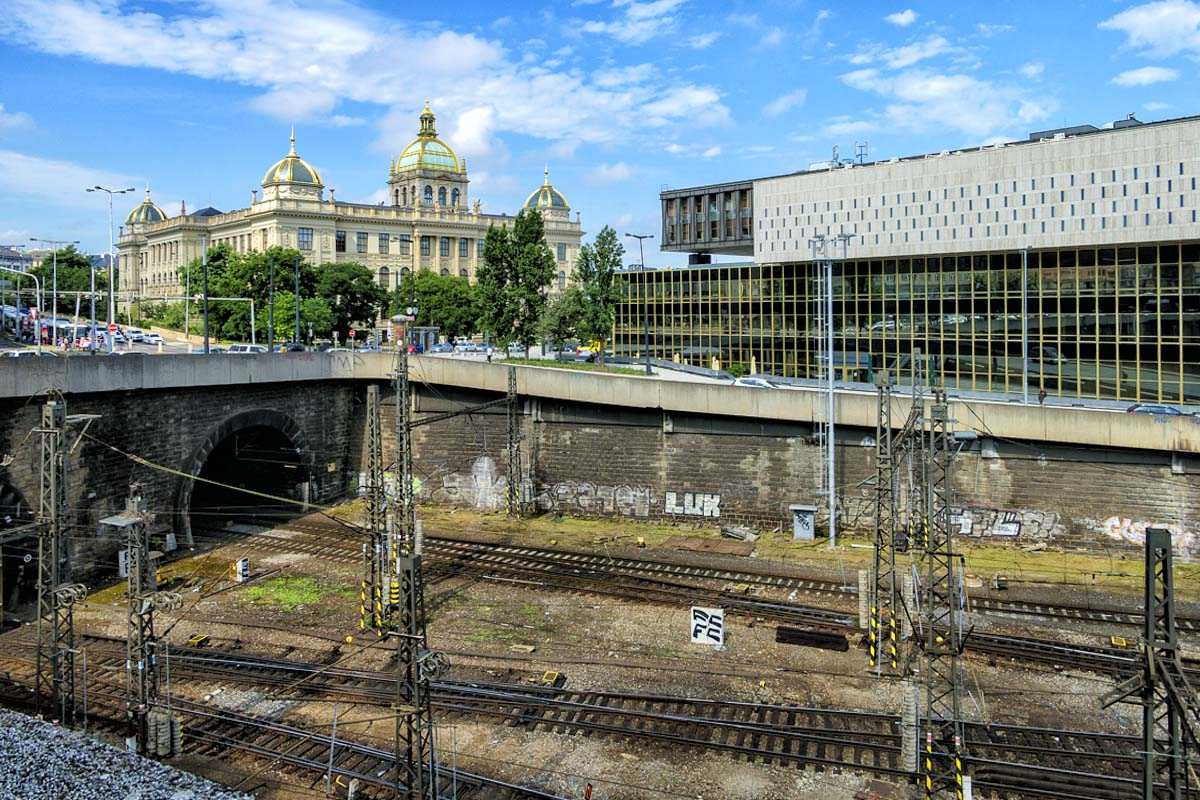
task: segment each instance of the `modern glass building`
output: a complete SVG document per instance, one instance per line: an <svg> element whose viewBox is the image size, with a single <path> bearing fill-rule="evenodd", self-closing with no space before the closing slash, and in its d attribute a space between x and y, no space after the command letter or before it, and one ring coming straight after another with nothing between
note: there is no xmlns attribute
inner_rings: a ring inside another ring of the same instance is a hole
<svg viewBox="0 0 1200 800"><path fill-rule="evenodd" d="M908 375L915 350L927 355L946 386L978 391L1021 392L1024 341L1028 342L1030 392L1067 397L1200 403L1200 191L1200 121L1193 118L1144 125L1128 120L1106 129L1083 127L1033 134L1028 142L869 164L836 165L753 182L753 200L739 183L732 207L753 207L754 263L708 264L630 274L615 326L614 349L619 354L640 354L643 325L649 321L652 356L706 366L713 362L787 377L818 378L819 314L817 264L807 253L812 237L846 235L845 257L833 262L834 363L841 381L870 381L881 368ZM696 238L696 226L685 229L679 208L723 208L725 185L663 192L664 242L702 262L710 255L745 253L745 236Z"/></svg>

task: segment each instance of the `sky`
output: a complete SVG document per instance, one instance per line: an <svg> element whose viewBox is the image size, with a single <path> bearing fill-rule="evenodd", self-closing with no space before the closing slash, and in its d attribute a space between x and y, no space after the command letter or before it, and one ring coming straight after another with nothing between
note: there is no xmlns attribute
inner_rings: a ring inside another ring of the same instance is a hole
<svg viewBox="0 0 1200 800"><path fill-rule="evenodd" d="M1033 130L1087 123L1098 125L1133 114L1144 121L1200 114L1195 87L1200 58L1200 2L1083 0L906 3L787 0L605 0L424 3L353 0L0 0L0 246L40 238L81 241L84 250L102 252L108 245L108 198L83 190L96 184L140 190L114 203L118 225L147 186L169 215L210 205L225 210L245 207L267 168L286 153L293 124L299 153L318 168L341 201L383 201L389 161L414 137L424 100L437 112L439 133L467 160L471 194L488 211L513 213L541 180L544 167L581 217L588 238L607 225L624 232L658 234L661 189L787 173L864 145L869 160L1024 138ZM678 264L685 256L660 252L652 239L645 259L650 266Z"/></svg>

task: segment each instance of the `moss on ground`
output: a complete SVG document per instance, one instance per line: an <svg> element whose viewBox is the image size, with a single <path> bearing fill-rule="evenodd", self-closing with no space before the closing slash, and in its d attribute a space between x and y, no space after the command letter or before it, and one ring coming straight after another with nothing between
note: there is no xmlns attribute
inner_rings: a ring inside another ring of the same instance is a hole
<svg viewBox="0 0 1200 800"><path fill-rule="evenodd" d="M327 582L311 576L300 575L275 577L249 587L244 591L244 597L247 602L258 605L269 605L285 612L292 612L303 606L313 606L330 597L343 598L347 599L357 597L357 592L355 588L332 582Z"/></svg>

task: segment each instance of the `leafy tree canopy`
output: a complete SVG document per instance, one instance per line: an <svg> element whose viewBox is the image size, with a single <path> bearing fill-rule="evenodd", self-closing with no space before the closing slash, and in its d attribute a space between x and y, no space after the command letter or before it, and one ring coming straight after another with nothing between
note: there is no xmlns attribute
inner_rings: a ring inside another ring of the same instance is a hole
<svg viewBox="0 0 1200 800"><path fill-rule="evenodd" d="M603 360L603 354L615 322L615 309L623 295L623 281L617 273L621 267L624 248L612 227L606 226L598 233L594 242L581 247L575 268L573 278L580 290L580 334L588 339L600 343L598 359Z"/></svg>
<svg viewBox="0 0 1200 800"><path fill-rule="evenodd" d="M56 251L57 263L57 279L56 283L58 294L57 311L65 313L74 312L76 295L63 293L86 292L91 289L91 265L88 256L78 251L73 244ZM54 256L48 256L29 271L40 281L43 292L43 305L48 309L51 305L51 289L55 285L54 274ZM95 276L95 287L98 292L105 291L107 287L107 276L105 270L97 270ZM104 302L97 296L97 314L104 306ZM88 309L88 299L83 297L80 309ZM13 277L14 282L20 283L20 279Z"/></svg>
<svg viewBox="0 0 1200 800"><path fill-rule="evenodd" d="M467 278L441 275L428 270L423 270L413 274L404 275L397 290L391 295L390 314L400 313L412 303L418 307L416 326L438 326L440 334L452 340L457 337L474 335L480 328L480 292L478 286L472 286Z"/></svg>
<svg viewBox="0 0 1200 800"><path fill-rule="evenodd" d="M483 261L478 272L483 324L500 344L517 342L527 348L536 340L543 310L546 303L546 290L555 276L555 259L545 241L543 220L539 211L527 209L516 216L511 232L507 227L491 227L485 239Z"/></svg>
<svg viewBox="0 0 1200 800"><path fill-rule="evenodd" d="M579 336L583 311L582 290L578 287L572 287L548 302L542 314L539 329L542 338L549 341L557 348L561 348L564 342Z"/></svg>

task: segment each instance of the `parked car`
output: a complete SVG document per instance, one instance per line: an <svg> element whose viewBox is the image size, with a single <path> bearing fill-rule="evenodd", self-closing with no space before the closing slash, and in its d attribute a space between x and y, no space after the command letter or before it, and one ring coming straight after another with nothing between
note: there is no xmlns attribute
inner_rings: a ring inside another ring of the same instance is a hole
<svg viewBox="0 0 1200 800"><path fill-rule="evenodd" d="M1126 409L1127 413L1140 414L1150 414L1168 416L1188 416L1183 411L1173 406L1163 404L1145 403L1137 403Z"/></svg>
<svg viewBox="0 0 1200 800"><path fill-rule="evenodd" d="M281 345L280 351L285 353L300 352L305 352L306 348L304 344L297 342L288 342Z"/></svg>
<svg viewBox="0 0 1200 800"><path fill-rule="evenodd" d="M154 332L143 333L143 342L148 344L157 345L165 343L163 338L159 333Z"/></svg>
<svg viewBox="0 0 1200 800"><path fill-rule="evenodd" d="M428 351L430 354L451 353L455 352L455 347L448 343L439 343L432 346Z"/></svg>
<svg viewBox="0 0 1200 800"><path fill-rule="evenodd" d="M34 349L24 349L20 350L11 350L2 354L7 357L14 358L45 356L54 356L58 354L51 350L44 350L40 353Z"/></svg>
<svg viewBox="0 0 1200 800"><path fill-rule="evenodd" d="M742 377L734 380L732 385L756 388L764 388L768 389L775 388L774 385L765 379L752 377Z"/></svg>
<svg viewBox="0 0 1200 800"><path fill-rule="evenodd" d="M144 342L146 337L146 332L139 328L133 327L126 328L126 335L129 341L136 343Z"/></svg>
<svg viewBox="0 0 1200 800"><path fill-rule="evenodd" d="M229 347L227 352L232 353L246 353L251 354L268 353L266 345L250 344L236 344Z"/></svg>
<svg viewBox="0 0 1200 800"><path fill-rule="evenodd" d="M210 344L209 349L209 354L220 353L224 353L227 351L224 347Z"/></svg>

